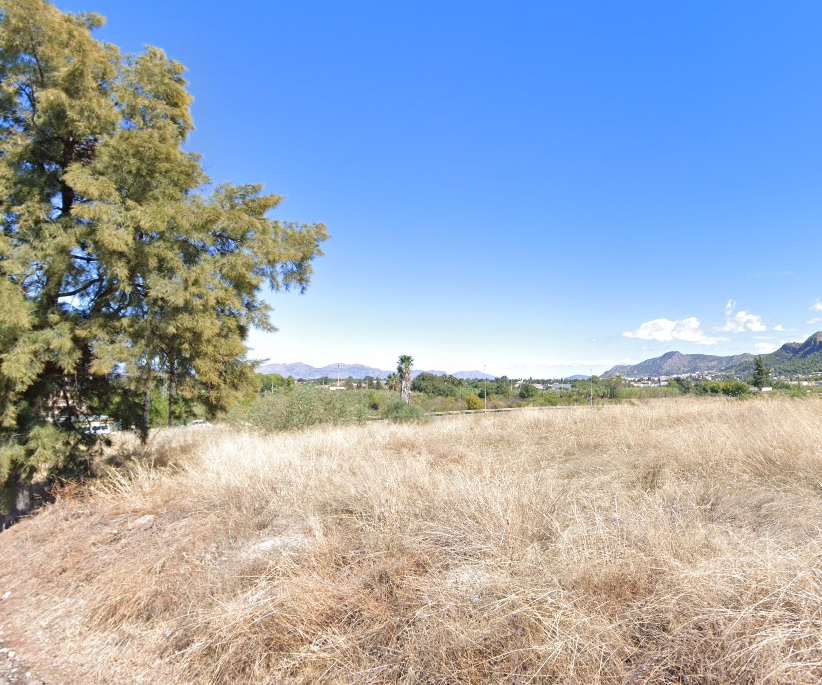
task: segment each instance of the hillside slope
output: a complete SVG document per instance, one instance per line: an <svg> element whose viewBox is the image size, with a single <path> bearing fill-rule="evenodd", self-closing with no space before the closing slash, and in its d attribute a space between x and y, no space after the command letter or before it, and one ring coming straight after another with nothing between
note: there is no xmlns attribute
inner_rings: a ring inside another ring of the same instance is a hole
<svg viewBox="0 0 822 685"><path fill-rule="evenodd" d="M773 375L796 375L818 373L822 373L822 332L817 332L803 342L790 342L783 345L775 352L762 356L766 366ZM742 375L753 371L753 360L749 360L730 368L729 372Z"/></svg>

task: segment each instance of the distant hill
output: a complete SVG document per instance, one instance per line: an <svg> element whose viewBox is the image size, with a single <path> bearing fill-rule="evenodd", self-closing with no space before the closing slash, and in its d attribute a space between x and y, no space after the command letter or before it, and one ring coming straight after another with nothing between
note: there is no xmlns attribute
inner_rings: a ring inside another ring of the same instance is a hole
<svg viewBox="0 0 822 685"><path fill-rule="evenodd" d="M604 373L603 377L620 375L629 378L679 375L720 373L732 375L744 375L752 372L755 355L748 353L730 356L720 356L669 352L661 356L630 366L616 366ZM822 332L817 332L803 342L792 342L784 344L779 350L769 354L761 355L771 373L777 375L807 374L822 371Z"/></svg>
<svg viewBox="0 0 822 685"><path fill-rule="evenodd" d="M786 343L776 351L770 354L762 355L766 366L774 375L798 375L816 373L822 373L822 332L817 332L801 343L797 342ZM752 360L729 370L739 374L750 373L754 369Z"/></svg>
<svg viewBox="0 0 822 685"><path fill-rule="evenodd" d="M496 376L489 374L485 374L481 371L477 370L470 371L462 371L450 374L456 378L468 380L479 379L486 378L490 380L498 378Z"/></svg>
<svg viewBox="0 0 822 685"><path fill-rule="evenodd" d="M350 377L356 379L363 379L367 376L383 379L396 370L385 370L358 364L338 364L332 364L322 367L315 367L299 362L293 363L268 363L257 367L257 373L266 374L279 374L285 377L292 376L296 379L314 380L324 377L336 379L339 371L340 378L345 379ZM461 379L468 379L483 378L483 371L461 371L451 375ZM436 375L447 375L447 372L438 370L421 370L413 369L411 377L415 377L421 373L430 373ZM487 378L492 379L497 377L489 374Z"/></svg>
<svg viewBox="0 0 822 685"><path fill-rule="evenodd" d="M689 374L719 373L731 368L749 361L752 367L754 355L746 353L741 355L723 356L696 354L684 354L674 350L656 358L649 359L638 364L629 366L623 365L616 366L604 373L603 377L621 376L631 378L684 375Z"/></svg>
<svg viewBox="0 0 822 685"><path fill-rule="evenodd" d="M294 363L268 363L257 368L257 373L268 374L279 374L285 377L291 376L308 380L318 379L324 377L336 379L338 374L343 379L350 377L361 380L367 376L384 379L391 372L359 364L332 364L322 367L315 367L299 362Z"/></svg>

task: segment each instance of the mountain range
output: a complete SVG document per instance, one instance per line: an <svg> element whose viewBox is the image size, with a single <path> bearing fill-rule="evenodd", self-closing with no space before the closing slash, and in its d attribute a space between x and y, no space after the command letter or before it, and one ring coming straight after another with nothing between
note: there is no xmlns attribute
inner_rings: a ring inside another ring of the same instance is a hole
<svg viewBox="0 0 822 685"><path fill-rule="evenodd" d="M602 377L620 376L633 378L685 375L690 374L713 374L744 375L752 372L755 355L750 353L728 356L721 356L697 354L685 354L675 351L642 362L635 365L618 365L604 373ZM822 332L817 332L803 342L792 342L786 343L773 353L761 355L766 366L772 374L780 375L804 374L822 371Z"/></svg>
<svg viewBox="0 0 822 685"><path fill-rule="evenodd" d="M325 377L332 379L345 379L350 378L363 379L367 376L383 379L393 372L359 364L332 364L322 367L315 367L299 362L294 363L270 363L261 365L257 369L257 373L266 374L279 374L285 377L291 376L296 379L313 380ZM484 377L483 371L462 371L452 374L455 378L466 379L476 379ZM412 377L416 377L421 373L430 373L436 375L447 375L445 371L433 370L412 370ZM489 374L488 379L497 378Z"/></svg>
<svg viewBox="0 0 822 685"><path fill-rule="evenodd" d="M634 365L618 365L603 373L602 377L622 376L628 378L636 378L698 374L723 374L741 376L751 373L756 355L749 353L727 356L689 354L673 351ZM772 375L790 375L822 372L822 331L814 334L803 342L787 342L773 353L761 355ZM266 363L257 368L257 373L268 374L276 373L286 377L291 376L297 379L313 380L325 377L330 379L347 378L362 379L366 377L385 379L394 370L385 370L359 364L335 363L319 368L296 361L295 363ZM481 379L484 375L481 370L453 372L454 377L465 379ZM425 372L437 375L447 375L443 370L412 370L413 377ZM571 379L587 379L587 376L578 376ZM488 379L497 378L489 373Z"/></svg>
<svg viewBox="0 0 822 685"><path fill-rule="evenodd" d="M728 368L743 364L748 361L753 361L755 355L746 353L732 356L721 356L698 354L686 354L676 351L666 353L659 357L646 360L636 365L618 365L602 374L603 377L621 376L631 378L636 378L724 372Z"/></svg>

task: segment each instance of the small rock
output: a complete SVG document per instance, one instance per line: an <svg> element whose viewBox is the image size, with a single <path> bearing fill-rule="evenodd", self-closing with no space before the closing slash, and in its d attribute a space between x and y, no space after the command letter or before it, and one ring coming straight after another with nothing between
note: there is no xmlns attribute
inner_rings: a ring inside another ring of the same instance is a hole
<svg viewBox="0 0 822 685"><path fill-rule="evenodd" d="M10 590L8 591L7 591L0 597L0 601L4 601L8 600L11 595L12 594Z"/></svg>
<svg viewBox="0 0 822 685"><path fill-rule="evenodd" d="M294 533L290 534L286 534L267 539L253 545L249 548L248 552L252 554L257 554L269 552L276 549L287 551L291 551L310 544L311 540L310 535L299 533Z"/></svg>
<svg viewBox="0 0 822 685"><path fill-rule="evenodd" d="M133 521L129 526L130 529L140 528L144 528L148 527L152 525L155 519L155 515L150 514L146 514Z"/></svg>
<svg viewBox="0 0 822 685"><path fill-rule="evenodd" d="M7 656L8 659L12 659L15 658L16 654L17 653L13 650L9 650L11 651L8 651Z"/></svg>

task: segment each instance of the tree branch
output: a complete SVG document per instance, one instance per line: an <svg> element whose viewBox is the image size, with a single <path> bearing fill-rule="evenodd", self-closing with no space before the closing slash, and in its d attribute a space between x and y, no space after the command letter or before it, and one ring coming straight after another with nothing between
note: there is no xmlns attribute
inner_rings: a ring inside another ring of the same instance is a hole
<svg viewBox="0 0 822 685"><path fill-rule="evenodd" d="M59 292L57 296L58 298L67 297L71 297L81 293L85 291L95 285L101 283L103 279L100 276L71 291L63 292Z"/></svg>
<svg viewBox="0 0 822 685"><path fill-rule="evenodd" d="M88 263L98 262L99 260L97 258L80 255L78 255L71 253L69 257Z"/></svg>
<svg viewBox="0 0 822 685"><path fill-rule="evenodd" d="M37 68L40 79L40 85L45 86L45 80L46 82L44 71L37 48L37 47L32 40L31 51Z"/></svg>

